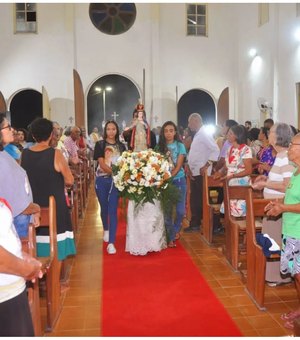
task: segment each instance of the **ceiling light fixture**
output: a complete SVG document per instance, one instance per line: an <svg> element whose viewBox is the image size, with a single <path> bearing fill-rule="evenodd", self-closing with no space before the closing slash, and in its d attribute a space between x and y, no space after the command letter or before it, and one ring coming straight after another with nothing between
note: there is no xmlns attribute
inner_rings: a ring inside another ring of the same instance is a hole
<svg viewBox="0 0 300 340"><path fill-rule="evenodd" d="M257 56L257 50L253 48L252 47L249 51L249 56L254 58L255 57Z"/></svg>

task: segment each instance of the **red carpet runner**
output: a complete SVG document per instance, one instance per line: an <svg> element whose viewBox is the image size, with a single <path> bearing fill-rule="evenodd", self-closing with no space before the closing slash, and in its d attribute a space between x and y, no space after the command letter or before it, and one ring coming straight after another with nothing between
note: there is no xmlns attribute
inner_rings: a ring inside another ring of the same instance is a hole
<svg viewBox="0 0 300 340"><path fill-rule="evenodd" d="M150 253L145 256L135 256L125 253L125 232L126 226L125 222L119 221L118 232L116 245L117 254L109 256L106 252L106 244L104 244L103 269L103 297L102 332L103 336L241 336L240 332L222 305L217 299L183 247L177 241L177 249L170 248L158 253Z"/></svg>

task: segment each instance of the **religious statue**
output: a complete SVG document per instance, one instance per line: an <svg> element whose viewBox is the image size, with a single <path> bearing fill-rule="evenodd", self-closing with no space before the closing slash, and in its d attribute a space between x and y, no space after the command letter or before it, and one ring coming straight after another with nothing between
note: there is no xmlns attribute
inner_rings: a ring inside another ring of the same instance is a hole
<svg viewBox="0 0 300 340"><path fill-rule="evenodd" d="M136 106L133 112L133 119L132 123L130 127L124 129L123 135L128 144L129 149L137 152L145 150L149 148L154 148L156 144L155 140L153 142L152 133L150 127L146 119L146 114L144 108L144 106L140 101ZM155 135L154 138L155 139Z"/></svg>
<svg viewBox="0 0 300 340"><path fill-rule="evenodd" d="M149 148L151 144L150 139L150 129L148 124L145 118L144 112L142 109L141 111L137 111L136 115L134 118L133 122L133 126L130 146L133 151L141 151L145 150Z"/></svg>

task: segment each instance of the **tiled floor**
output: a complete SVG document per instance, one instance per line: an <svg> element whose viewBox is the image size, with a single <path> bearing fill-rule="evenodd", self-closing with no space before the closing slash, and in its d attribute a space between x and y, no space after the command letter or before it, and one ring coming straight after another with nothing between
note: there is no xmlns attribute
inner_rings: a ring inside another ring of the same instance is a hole
<svg viewBox="0 0 300 340"><path fill-rule="evenodd" d="M221 249L223 241L223 236L215 237L216 242L213 247L208 246L201 238L200 233L186 234L182 233L180 242L184 245L210 286L223 304L238 326L244 336L285 336L292 335L292 331L283 328L283 322L280 318L281 313L286 312L296 307L298 303L296 292L292 284L272 288L266 286L266 312L259 311L255 306L245 291L240 273L233 272L223 256ZM101 330L100 316L101 310L102 248L102 229L99 214L98 203L92 189L84 218L81 222L77 248L78 253L74 259L69 261L72 265L70 276L70 288L63 298L63 309L55 329L52 333L46 333L45 336L101 336Z"/></svg>
<svg viewBox="0 0 300 340"><path fill-rule="evenodd" d="M284 336L293 335L293 332L283 327L283 322L280 318L281 314L295 308L299 303L294 285L290 284L284 286L272 287L266 286L265 304L268 310L264 311L259 311L254 304L246 292L241 274L234 272L228 264L221 250L224 242L224 236L214 237L214 246L208 246L202 239L199 232L196 234L182 234L181 241L193 259L200 271L204 276L210 286L223 304L238 326L244 336Z"/></svg>

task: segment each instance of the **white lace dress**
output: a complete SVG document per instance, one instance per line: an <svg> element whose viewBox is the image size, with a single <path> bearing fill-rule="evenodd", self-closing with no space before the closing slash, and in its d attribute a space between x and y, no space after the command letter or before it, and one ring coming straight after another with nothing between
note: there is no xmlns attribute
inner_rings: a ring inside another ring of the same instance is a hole
<svg viewBox="0 0 300 340"><path fill-rule="evenodd" d="M126 244L125 251L133 255L145 255L149 252L158 252L167 247L166 236L163 214L159 200L154 200L155 204L149 203L144 203L146 204L136 206L133 201L129 200L128 204L127 219Z"/></svg>

